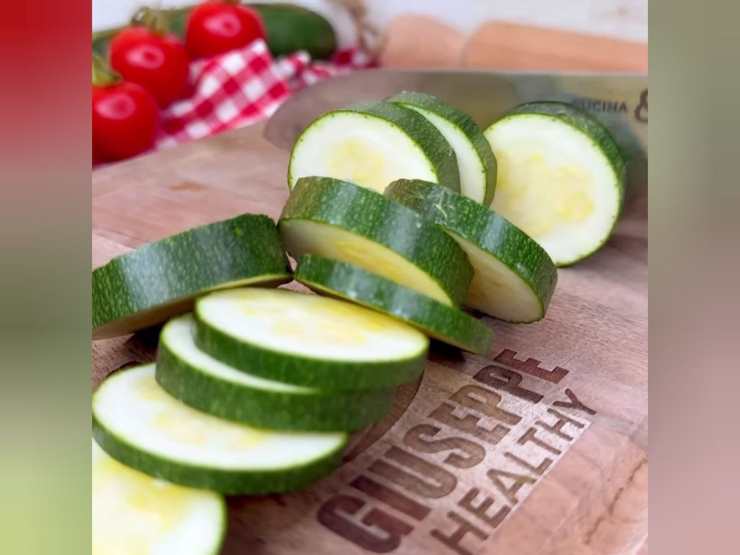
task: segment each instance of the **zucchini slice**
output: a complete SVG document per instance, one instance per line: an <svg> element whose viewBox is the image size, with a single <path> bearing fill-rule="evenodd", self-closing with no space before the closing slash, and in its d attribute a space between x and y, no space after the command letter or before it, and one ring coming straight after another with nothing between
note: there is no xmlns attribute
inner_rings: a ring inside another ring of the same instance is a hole
<svg viewBox="0 0 740 555"><path fill-rule="evenodd" d="M93 434L98 444L113 458L130 467L155 477L182 485L208 489L226 494L273 493L299 489L330 472L338 463L347 439L346 433L279 432L256 428L223 420L190 408L165 392L156 382L154 363L117 372L104 381L93 396Z"/></svg>
<svg viewBox="0 0 740 555"><path fill-rule="evenodd" d="M459 169L460 193L487 206L491 203L495 192L497 167L495 157L488 142L479 126L465 113L453 107L432 95L416 92L405 91L388 98L389 101L417 111L439 130L455 151Z"/></svg>
<svg viewBox="0 0 740 555"><path fill-rule="evenodd" d="M164 322L172 316L191 310L194 297L211 290L244 285L276 285L290 280L290 270L274 222L265 215L246 214L228 220L197 227L176 235L151 243L113 259L92 272L92 316L93 338L103 338L126 334Z"/></svg>
<svg viewBox="0 0 740 555"><path fill-rule="evenodd" d="M197 322L196 342L200 349L226 364L254 375L286 383L316 387L334 391L352 391L376 388L386 389L416 379L423 371L428 345L428 338L412 327L376 312L338 300L279 289L275 290L246 288L214 293L198 300L194 309Z"/></svg>
<svg viewBox="0 0 740 555"><path fill-rule="evenodd" d="M154 478L125 466L109 456L93 440L92 445L92 555L146 554L175 555L215 555L219 552L227 526L226 507L222 496L214 492L185 487Z"/></svg>
<svg viewBox="0 0 740 555"><path fill-rule="evenodd" d="M413 211L377 193L350 183L331 178L307 177L298 181L283 210L278 226L287 250L296 258L308 253L352 263L422 293L450 306L457 306L466 296L472 275L472 268L464 252L440 229L422 218Z"/></svg>
<svg viewBox="0 0 740 555"><path fill-rule="evenodd" d="M492 207L542 245L558 266L570 265L594 253L606 242L616 224L623 204L625 171L626 165L617 145L607 129L591 116L570 105L558 102L535 102L521 105L490 126L485 133L498 161L498 185Z"/></svg>
<svg viewBox="0 0 740 555"><path fill-rule="evenodd" d="M490 348L493 334L489 328L461 310L447 306L429 297L351 264L314 255L306 255L300 258L295 273L295 279L317 292L327 294L351 301L387 314L413 326L430 336L444 342L478 354L487 353Z"/></svg>
<svg viewBox="0 0 740 555"><path fill-rule="evenodd" d="M437 128L416 112L391 103L377 102L337 110L325 114L312 122L296 140L291 153L288 171L288 182L291 189L302 176L327 176L350 181L379 192L383 191L392 180L403 177L424 179L444 184L457 192L460 188L458 167L455 152Z"/></svg>
<svg viewBox="0 0 740 555"><path fill-rule="evenodd" d="M195 323L192 315L185 315L169 321L161 332L156 369L156 380L164 390L191 407L225 419L244 422L257 427L278 430L342 431L359 429L384 417L392 405L394 391L381 389L353 392L331 392L269 380L237 370L213 358L199 349L195 343Z"/></svg>
<svg viewBox="0 0 740 555"><path fill-rule="evenodd" d="M432 183L415 180L398 180L390 185L386 192L387 196L417 211L424 217L442 226L458 243L467 254L475 271L466 304L491 316L511 322L528 323L543 318L557 282L557 269L545 250L523 232L504 218L480 204Z"/></svg>

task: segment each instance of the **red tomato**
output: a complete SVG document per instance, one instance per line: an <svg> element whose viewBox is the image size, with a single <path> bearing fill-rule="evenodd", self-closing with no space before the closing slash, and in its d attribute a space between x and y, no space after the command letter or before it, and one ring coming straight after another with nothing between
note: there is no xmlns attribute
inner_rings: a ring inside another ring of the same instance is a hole
<svg viewBox="0 0 740 555"><path fill-rule="evenodd" d="M203 3L192 10L187 21L186 34L186 46L192 58L210 57L231 50L245 46L257 38L265 38L266 32L261 18L256 11L246 6L222 0L214 0Z"/></svg>
<svg viewBox="0 0 740 555"><path fill-rule="evenodd" d="M189 59L186 49L180 40L173 35L162 35L144 26L136 26L123 29L110 42L110 64L125 80L141 85L153 95L160 107L164 107L187 93Z"/></svg>
<svg viewBox="0 0 740 555"><path fill-rule="evenodd" d="M158 119L158 109L153 96L138 84L127 82L121 82L108 86L92 86L92 130L94 159L104 161L112 161L127 158L148 150L153 145Z"/></svg>

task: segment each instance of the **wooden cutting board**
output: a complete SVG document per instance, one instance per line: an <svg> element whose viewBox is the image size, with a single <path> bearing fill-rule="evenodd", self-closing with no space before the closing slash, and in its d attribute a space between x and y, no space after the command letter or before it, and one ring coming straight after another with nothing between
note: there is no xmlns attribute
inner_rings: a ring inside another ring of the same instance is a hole
<svg viewBox="0 0 740 555"><path fill-rule="evenodd" d="M647 551L647 246L645 198L630 198L616 234L599 253L575 267L560 270L559 283L546 320L532 325L511 325L486 318L496 335L492 350L485 356L476 356L435 345L422 381L399 390L394 410L385 421L357 435L340 469L308 490L289 495L229 499L229 531L224 550L225 554L357 554L361 553L622 554ZM92 251L94 267L130 248L200 224L227 218L242 212L261 212L277 218L287 197L286 176L287 154L261 138L261 124L93 171ZM93 344L93 385L114 369L153 358L157 334L103 340Z"/></svg>

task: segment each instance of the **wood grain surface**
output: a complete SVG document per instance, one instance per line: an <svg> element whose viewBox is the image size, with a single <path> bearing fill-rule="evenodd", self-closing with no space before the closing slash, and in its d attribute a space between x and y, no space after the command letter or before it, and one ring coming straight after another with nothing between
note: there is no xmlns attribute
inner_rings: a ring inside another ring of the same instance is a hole
<svg viewBox="0 0 740 555"><path fill-rule="evenodd" d="M546 320L532 325L511 325L485 318L496 334L492 350L485 356L474 356L435 344L423 380L399 389L394 410L386 420L356 435L339 470L307 490L289 495L229 499L230 524L224 554L329 554L380 553L539 554L588 555L647 553L647 237L645 198L632 196L615 235L599 253L575 267L560 270L559 283ZM249 211L277 217L287 196L286 177L287 152L278 150L262 138L262 124L93 171L93 264L98 265L126 250L193 226ZM93 386L114 369L153 359L157 332L93 343Z"/></svg>

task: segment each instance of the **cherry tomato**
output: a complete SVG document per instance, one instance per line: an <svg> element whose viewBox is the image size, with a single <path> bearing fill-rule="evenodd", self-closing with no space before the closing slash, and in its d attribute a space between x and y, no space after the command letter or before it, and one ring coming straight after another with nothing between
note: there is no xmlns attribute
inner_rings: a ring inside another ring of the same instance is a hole
<svg viewBox="0 0 740 555"><path fill-rule="evenodd" d="M106 86L92 86L92 119L93 153L95 160L112 161L127 158L148 150L153 144L158 120L158 109L153 96L140 85L124 81Z"/></svg>
<svg viewBox="0 0 740 555"><path fill-rule="evenodd" d="M120 73L125 80L141 85L153 95L160 107L164 107L187 93L189 60L186 49L180 40L173 35L161 34L145 26L135 26L121 30L110 42L110 62L113 69Z"/></svg>
<svg viewBox="0 0 740 555"><path fill-rule="evenodd" d="M259 14L254 10L246 6L223 0L213 0L201 4L192 10L187 21L186 34L186 46L189 53L192 58L210 57L231 50L242 47L259 38L265 39L266 34L265 27Z"/></svg>

